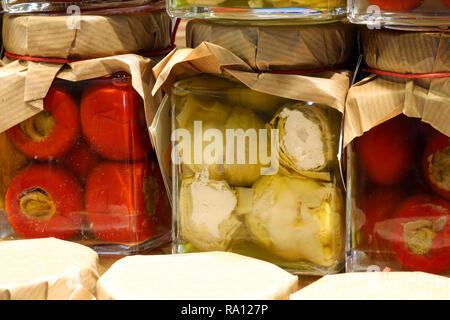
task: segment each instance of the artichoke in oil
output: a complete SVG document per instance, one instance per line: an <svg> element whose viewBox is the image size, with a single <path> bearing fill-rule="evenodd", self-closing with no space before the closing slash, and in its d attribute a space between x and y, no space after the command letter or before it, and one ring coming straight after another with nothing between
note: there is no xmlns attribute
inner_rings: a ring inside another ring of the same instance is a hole
<svg viewBox="0 0 450 320"><path fill-rule="evenodd" d="M196 173L203 172L206 168L210 179L223 179L233 186L249 186L257 180L261 174L261 170L264 166L261 161L259 153L260 139L267 139L266 146L269 144L267 135L260 138L259 129L265 129L265 123L260 116L250 109L228 105L219 100L203 101L194 95L185 95L184 102L176 116L176 124L178 129L184 129L188 131L187 140L180 143L179 151L182 162L182 176L191 177Z"/></svg>
<svg viewBox="0 0 450 320"><path fill-rule="evenodd" d="M215 101L210 104L206 104L194 95L187 95L183 100L183 105L177 108L176 123L177 129L182 129L187 131L187 135L183 136L178 146L178 150L181 160L181 175L185 177L191 177L196 173L203 172L206 168L210 179L220 179L223 175L222 153L217 155L217 161L211 161L207 164L203 158L203 150L209 143L203 140L203 135L205 131L212 130L219 130L222 135L222 129L229 114L229 107L219 101ZM200 149L195 147L200 145ZM220 145L224 144L220 141Z"/></svg>
<svg viewBox="0 0 450 320"><path fill-rule="evenodd" d="M330 183L320 182L307 178L279 174L271 176L262 176L253 186L253 203L252 210L245 217L247 229L254 241L278 256L288 261L307 260L319 266L328 267L342 259L343 239L343 227L342 223L343 201L341 191Z"/></svg>
<svg viewBox="0 0 450 320"><path fill-rule="evenodd" d="M227 99L232 105L239 106L244 108L249 109L262 114L270 119L274 113L278 110L280 106L286 104L289 100L289 99L253 90L243 85L240 85L230 89L226 90Z"/></svg>
<svg viewBox="0 0 450 320"><path fill-rule="evenodd" d="M336 135L331 128L329 119L325 109L317 105L309 106L302 102L297 102L284 105L273 118L268 125L269 129L279 129L279 159L282 172L294 173L317 179L331 181L330 168L330 163L336 156Z"/></svg>
<svg viewBox="0 0 450 320"><path fill-rule="evenodd" d="M178 218L180 237L189 244L201 251L232 251L240 245L244 247L249 244L268 254L272 258L288 263L306 263L319 267L328 268L342 262L344 250L344 205L342 185L336 183L342 114L332 108L308 102L298 102L253 91L238 82L221 77L204 76L187 80L177 86L174 92L175 106L175 129L183 131L182 140L178 140L180 148L175 148L181 159L177 184L178 192Z"/></svg>
<svg viewBox="0 0 450 320"><path fill-rule="evenodd" d="M243 108L235 107L224 126L227 143L230 143L230 135L227 135L227 130L232 130L234 143L235 148L230 149L230 156L224 165L224 178L231 184L235 186L249 186L258 179L261 174L262 167L258 152L259 140L260 138L259 129L265 129L265 123L252 111ZM239 162L239 155L243 156ZM267 140L267 147L269 145Z"/></svg>
<svg viewBox="0 0 450 320"><path fill-rule="evenodd" d="M183 180L181 186L179 198L180 228L182 237L200 250L206 251L221 250L227 250L232 242L242 230L243 225L242 221L238 219L236 211L238 203L238 197L236 191L232 189L226 181L220 180L212 180L200 174L193 178Z"/></svg>

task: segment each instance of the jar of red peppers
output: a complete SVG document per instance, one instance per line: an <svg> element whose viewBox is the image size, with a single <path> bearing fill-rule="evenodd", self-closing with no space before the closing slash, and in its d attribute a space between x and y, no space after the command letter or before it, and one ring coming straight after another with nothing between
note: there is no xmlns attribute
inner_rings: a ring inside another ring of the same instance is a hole
<svg viewBox="0 0 450 320"><path fill-rule="evenodd" d="M382 26L395 26L424 27L422 26L448 28L450 25L450 0L352 0L348 2L348 18L353 23L366 24L372 28L378 28Z"/></svg>
<svg viewBox="0 0 450 320"><path fill-rule="evenodd" d="M11 126L15 122L11 118L0 121L1 127L7 129L0 133L2 148L9 151L0 155L1 186L0 237L5 240L53 237L89 245L102 254L129 254L156 247L167 242L171 225L170 206L158 164L150 142L147 123L151 121L153 101L147 96L142 97L142 89L149 90L147 79L132 79L131 75L123 71L101 77L91 78L81 74L75 63L72 70L65 69L67 77L81 79L77 81L55 79L42 100L42 110ZM88 62L89 69L84 60L79 67L87 73L98 72L102 62ZM27 64L16 61L4 67L10 79L18 78L14 66ZM11 90L17 92L27 91L24 79L21 83L10 82ZM133 64L133 55L121 56L122 62L127 60L131 69L135 68L139 63ZM15 113L23 114L30 105L14 105ZM145 58L139 58L140 63L147 63ZM32 62L27 66L32 69Z"/></svg>
<svg viewBox="0 0 450 320"><path fill-rule="evenodd" d="M347 200L348 238L347 249L348 253L347 270L352 271L382 270L387 267L392 270L420 271L448 275L450 270L450 78L447 69L448 37L438 33L408 33L388 31L378 31L374 33L363 33L363 47L368 67L364 71L372 73L351 88L347 97L344 142L347 146L348 154ZM437 45L432 47L423 45L431 42ZM412 50L411 45L418 47L422 50Z"/></svg>
<svg viewBox="0 0 450 320"><path fill-rule="evenodd" d="M381 270L386 267L395 270L421 271L442 274L450 272L450 244L448 240L450 233L450 186L449 181L450 137L417 118L407 117L403 113L373 128L354 140L351 150L350 161L352 171L349 215L352 225L352 236L351 257L349 265L351 271L366 271L375 266Z"/></svg>

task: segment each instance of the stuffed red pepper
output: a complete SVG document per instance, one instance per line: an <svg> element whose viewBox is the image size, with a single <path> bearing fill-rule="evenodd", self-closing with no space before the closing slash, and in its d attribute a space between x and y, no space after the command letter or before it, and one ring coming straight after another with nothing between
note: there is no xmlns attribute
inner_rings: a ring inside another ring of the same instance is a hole
<svg viewBox="0 0 450 320"><path fill-rule="evenodd" d="M23 238L34 238L53 237L66 240L72 238L80 229L83 219L83 191L79 182L75 176L65 169L49 165L32 165L25 168L16 175L11 182L7 190L5 198L5 209L7 218L10 224L17 234Z"/></svg>
<svg viewBox="0 0 450 320"><path fill-rule="evenodd" d="M111 160L123 161L124 160L142 160L150 150L150 143L148 133L146 126L143 103L142 99L132 86L130 79L126 76L120 77L115 75L114 77L95 80L84 90L81 101L81 124L84 137L91 147L104 157Z"/></svg>
<svg viewBox="0 0 450 320"><path fill-rule="evenodd" d="M81 139L71 151L64 156L63 162L65 167L69 169L79 178L82 183L85 183L89 173L94 167L100 163L102 158L94 151L90 147L85 141Z"/></svg>
<svg viewBox="0 0 450 320"><path fill-rule="evenodd" d="M78 105L69 92L60 85L53 85L49 90L43 102L44 110L34 116L7 130L7 135L16 147L19 150L29 157L38 160L51 160L62 156L70 150L74 146L78 139L80 134L80 122Z"/></svg>
<svg viewBox="0 0 450 320"><path fill-rule="evenodd" d="M398 210L393 227L392 244L397 259L406 269L414 271L420 271L438 274L450 270L450 202L433 195L416 195L408 198L401 204Z"/></svg>
<svg viewBox="0 0 450 320"><path fill-rule="evenodd" d="M152 165L146 162L127 163L111 162L104 162L93 169L87 180L86 187L85 200L90 228L100 240L111 242L141 242L158 234L164 213L165 194L160 180L152 172Z"/></svg>

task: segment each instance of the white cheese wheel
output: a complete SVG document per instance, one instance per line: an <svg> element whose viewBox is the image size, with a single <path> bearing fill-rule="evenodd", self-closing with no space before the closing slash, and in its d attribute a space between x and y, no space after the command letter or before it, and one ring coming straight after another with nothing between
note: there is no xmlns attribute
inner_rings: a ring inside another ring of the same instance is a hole
<svg viewBox="0 0 450 320"><path fill-rule="evenodd" d="M95 288L98 277L98 256L95 251L85 246L76 243L50 238L42 239L0 241L0 300L38 300L93 299L95 295Z"/></svg>
<svg viewBox="0 0 450 320"><path fill-rule="evenodd" d="M291 295L290 300L400 300L446 300L450 299L450 278L419 272L363 272L359 273L353 273L330 275L324 277L306 287Z"/></svg>
<svg viewBox="0 0 450 320"><path fill-rule="evenodd" d="M298 278L270 263L228 252L207 252L203 253L194 253L167 255L132 256L123 258L113 264L111 268L101 276L97 284L97 298L101 300L105 299L134 300L143 299L148 300L177 299L236 300L251 299L288 299L290 294L297 290Z"/></svg>

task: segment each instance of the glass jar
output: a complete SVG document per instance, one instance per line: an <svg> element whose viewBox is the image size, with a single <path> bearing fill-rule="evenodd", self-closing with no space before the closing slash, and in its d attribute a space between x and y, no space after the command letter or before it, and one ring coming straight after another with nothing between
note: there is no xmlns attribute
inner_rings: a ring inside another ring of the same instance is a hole
<svg viewBox="0 0 450 320"><path fill-rule="evenodd" d="M169 12L173 17L188 18L199 18L226 19L226 23L238 23L244 20L270 20L274 23L280 23L277 19L295 19L298 24L300 20L304 23L317 23L342 20L346 12L346 0L305 0L295 1L259 0L216 0L212 1L204 0L168 0L167 5Z"/></svg>
<svg viewBox="0 0 450 320"><path fill-rule="evenodd" d="M121 73L101 78L77 82L55 79L43 102L44 110L0 134L1 149L9 151L0 154L0 196L0 239L7 240L53 237L76 242L92 247L100 254L107 255L133 254L165 244L169 241L171 223L170 208L163 180L148 136L143 100L131 85L131 76Z"/></svg>
<svg viewBox="0 0 450 320"><path fill-rule="evenodd" d="M164 1L158 0L113 0L109 1L97 0L46 0L41 1L37 0L2 0L3 9L9 13L48 13L55 12L71 14L79 14L83 11L87 10L91 11L98 10L111 9L103 13L108 14L114 13L113 9L117 9L117 12L132 11L134 7L146 6L147 7L151 4L160 7L164 7Z"/></svg>
<svg viewBox="0 0 450 320"><path fill-rule="evenodd" d="M251 90L243 84L232 78L216 75L202 74L176 82L171 96L172 110L173 217L174 225L173 252L179 253L209 251L228 251L272 262L292 273L317 275L339 272L343 266L344 236L344 192L338 156L340 148L340 138L342 114L333 108L308 102L296 101Z"/></svg>
<svg viewBox="0 0 450 320"><path fill-rule="evenodd" d="M398 0L394 1L390 0L350 0L348 6L348 18L353 23L366 24L373 28L379 28L382 26L410 26L437 27L448 28L450 25L450 2L447 0Z"/></svg>
<svg viewBox="0 0 450 320"><path fill-rule="evenodd" d="M387 268L393 271L420 271L439 274L450 274L450 245L448 241L450 233L450 138L417 118L411 118L401 114L376 126L351 142L348 148L347 216L349 227L347 270L351 272L360 271L381 271Z"/></svg>

